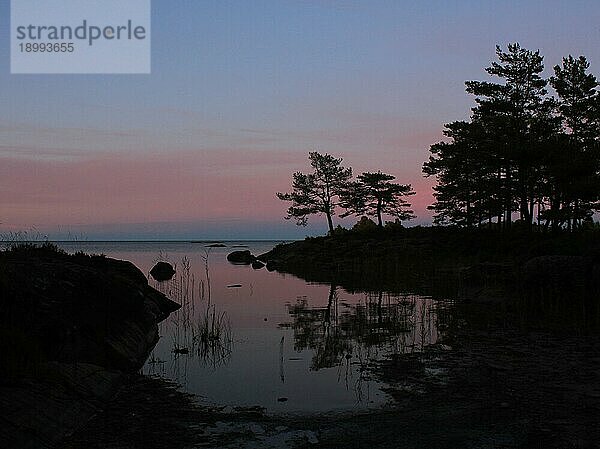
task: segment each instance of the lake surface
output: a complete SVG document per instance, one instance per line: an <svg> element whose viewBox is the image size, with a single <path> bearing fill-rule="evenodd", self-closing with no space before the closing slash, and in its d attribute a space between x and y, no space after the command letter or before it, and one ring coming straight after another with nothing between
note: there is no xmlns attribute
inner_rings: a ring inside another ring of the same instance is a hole
<svg viewBox="0 0 600 449"><path fill-rule="evenodd" d="M418 351L438 338L437 302L430 298L412 294L350 293L336 286L308 283L296 277L227 262L226 255L233 250L248 249L257 256L281 242L227 242L224 248L208 247L209 242L65 242L59 245L69 252L82 251L131 261L147 275L154 264L161 259L176 265L177 273L171 281L160 283L150 280L151 284L181 304L182 308L160 325L160 339L143 369L144 374L161 376L179 383L184 390L197 395L207 402L220 405L265 407L269 412L312 412L357 410L381 407L391 399L381 390L386 386L373 377L372 365L395 353Z"/></svg>

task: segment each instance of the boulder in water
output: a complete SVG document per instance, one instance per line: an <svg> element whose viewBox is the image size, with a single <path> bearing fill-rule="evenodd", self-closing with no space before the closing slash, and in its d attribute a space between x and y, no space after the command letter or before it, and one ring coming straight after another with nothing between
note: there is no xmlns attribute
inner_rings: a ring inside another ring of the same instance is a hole
<svg viewBox="0 0 600 449"><path fill-rule="evenodd" d="M243 250L239 251L235 251L227 255L227 260L234 264L243 264L248 265L253 263L257 258L248 250Z"/></svg>
<svg viewBox="0 0 600 449"><path fill-rule="evenodd" d="M171 279L175 273L175 271L172 265L166 262L159 262L151 269L150 274L155 280L159 282L166 281Z"/></svg>

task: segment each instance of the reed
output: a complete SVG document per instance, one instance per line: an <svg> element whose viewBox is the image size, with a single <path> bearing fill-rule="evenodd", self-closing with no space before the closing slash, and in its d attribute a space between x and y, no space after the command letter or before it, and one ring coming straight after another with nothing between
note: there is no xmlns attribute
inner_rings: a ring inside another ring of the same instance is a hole
<svg viewBox="0 0 600 449"><path fill-rule="evenodd" d="M159 282L153 281L153 286L173 300L180 304L181 308L170 316L162 325L160 330L162 335L169 335L171 342L171 361L170 366L175 378L179 380L185 377L188 359L197 359L198 363L214 368L227 362L232 352L233 336L231 324L227 311L219 310L218 305L213 303L210 273L210 247L201 255L202 265L202 275L197 283L191 261L187 256L183 256L175 266L177 275L169 281ZM154 262L162 261L169 262L169 256L160 252Z"/></svg>

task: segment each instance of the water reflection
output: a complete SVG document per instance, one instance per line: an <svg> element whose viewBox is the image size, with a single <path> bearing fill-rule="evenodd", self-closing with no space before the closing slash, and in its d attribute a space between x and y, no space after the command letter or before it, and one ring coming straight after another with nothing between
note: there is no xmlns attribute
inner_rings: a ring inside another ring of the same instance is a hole
<svg viewBox="0 0 600 449"><path fill-rule="evenodd" d="M291 331L293 350L298 355L310 354L309 371L334 370L338 383L354 395L355 404L368 404L371 399L372 381L370 367L376 362L392 355L423 350L425 346L435 343L438 337L437 328L436 302L429 298L411 294L393 294L381 291L375 293L351 294L334 284L329 284L325 306L313 305L324 302L318 299L312 300L305 295L298 296L295 302L285 304L290 321L285 320L278 325L279 329ZM168 362L159 358L153 353L150 358L147 373L165 376L187 385L191 363L196 359L201 366L214 370L227 364L233 353L233 332L228 313L213 302L210 275L210 250L206 250L201 257L203 264L202 278L197 284L188 257L184 256L177 265L177 276L167 282L152 282L155 287L183 306L162 325L161 334L170 339L171 351ZM298 361L303 357L286 357L286 335L281 335L278 346L278 377L282 385L286 383L286 364ZM249 284L249 297L253 296L253 284Z"/></svg>
<svg viewBox="0 0 600 449"><path fill-rule="evenodd" d="M361 392L363 381L369 378L369 366L378 360L391 355L424 350L426 346L435 343L438 337L437 327L436 302L429 298L406 294L392 294L384 292L367 293L355 304L340 299L340 288L331 283L326 307L312 306L306 296L297 298L295 303L287 305L292 321L279 325L293 330L294 342L294 349L299 352L310 350L313 354L309 368L314 371L325 369L337 368L339 375L348 388L353 387L356 391L358 401L363 400Z"/></svg>
<svg viewBox="0 0 600 449"><path fill-rule="evenodd" d="M177 275L170 280L161 282L150 279L151 285L181 305L180 309L161 324L160 334L171 339L172 355L169 364L169 372L173 373L176 380L186 382L189 360L196 358L201 365L214 369L227 363L232 353L233 338L231 323L227 312L219 308L211 300L210 265L210 246L201 256L204 263L204 277L197 285L188 256L183 256L176 266ZM159 359L153 351L147 364L149 367L148 374L166 375L166 361ZM168 261L168 255L160 254L154 261Z"/></svg>
<svg viewBox="0 0 600 449"><path fill-rule="evenodd" d="M437 340L438 303L427 297L416 295L379 292L369 294L348 292L337 284L313 284L294 276L228 264L225 257L237 243L229 242L227 248L207 247L198 244L161 242L155 243L117 243L73 245L72 251L102 252L108 256L130 260L147 273L159 258L176 266L176 275L172 280L152 285L182 304L182 308L160 324L160 339L143 370L147 374L159 375L179 383L187 391L224 405L261 406L272 412L350 410L381 406L390 399L380 388L385 386L371 374L373 364L395 353L416 351ZM243 243L254 253L262 253L273 247L275 242Z"/></svg>

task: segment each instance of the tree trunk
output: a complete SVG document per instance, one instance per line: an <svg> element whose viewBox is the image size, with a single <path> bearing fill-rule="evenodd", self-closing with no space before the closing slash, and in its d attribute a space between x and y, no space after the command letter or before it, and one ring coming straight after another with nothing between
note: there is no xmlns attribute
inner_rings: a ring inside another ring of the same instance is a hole
<svg viewBox="0 0 600 449"><path fill-rule="evenodd" d="M532 197L529 203L529 211L528 220L529 218L528 225L528 230L530 231L533 229L534 215L535 200Z"/></svg>
<svg viewBox="0 0 600 449"><path fill-rule="evenodd" d="M327 216L329 230L330 234L333 234L334 229L333 227L333 223L331 214L328 210L326 213L326 217Z"/></svg>
<svg viewBox="0 0 600 449"><path fill-rule="evenodd" d="M331 323L331 314L334 303L335 294L337 287L335 284L331 284L330 287L327 307L325 311L324 319L324 323L329 324Z"/></svg>
<svg viewBox="0 0 600 449"><path fill-rule="evenodd" d="M551 214L550 217L552 224L551 223L552 228L552 232L555 233L558 231L559 223L559 218L558 214L560 205L559 200L555 197L557 196L553 196L550 203Z"/></svg>
<svg viewBox="0 0 600 449"><path fill-rule="evenodd" d="M378 199L377 210L378 226L383 228L383 224L381 212L382 204L381 206L381 201L382 200Z"/></svg>
<svg viewBox="0 0 600 449"><path fill-rule="evenodd" d="M513 202L512 189L512 175L510 171L510 166L506 170L507 175L506 176L506 199L505 197L506 202L505 206L506 208L505 212L506 214L504 222L504 229L509 230L511 229L512 221L512 206Z"/></svg>

